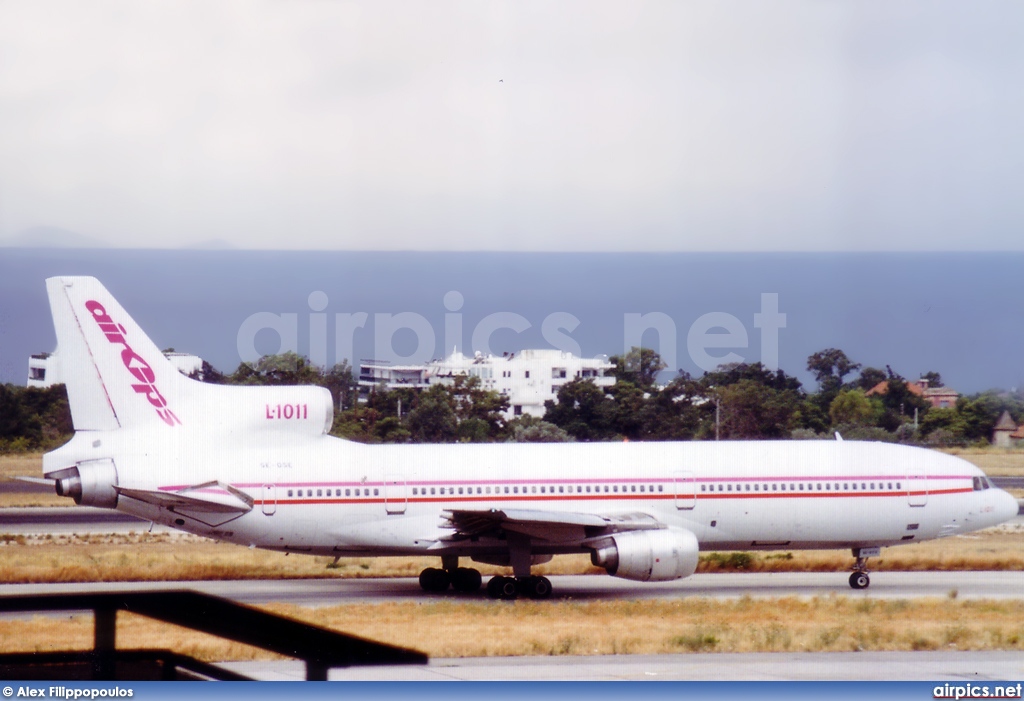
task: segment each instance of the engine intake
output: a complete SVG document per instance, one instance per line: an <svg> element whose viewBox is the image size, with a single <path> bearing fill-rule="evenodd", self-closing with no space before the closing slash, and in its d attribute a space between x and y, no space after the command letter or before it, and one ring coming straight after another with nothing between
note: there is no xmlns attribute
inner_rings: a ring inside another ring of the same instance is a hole
<svg viewBox="0 0 1024 701"><path fill-rule="evenodd" d="M112 460L81 461L77 466L48 475L55 479L55 487L57 495L71 497L79 505L106 508L116 508L118 500L117 486L118 480L116 469Z"/></svg>
<svg viewBox="0 0 1024 701"><path fill-rule="evenodd" d="M604 567L610 575L637 581L669 581L690 576L696 569L699 557L699 545L694 533L681 529L660 529L628 532L614 535L598 544L590 556L594 565Z"/></svg>

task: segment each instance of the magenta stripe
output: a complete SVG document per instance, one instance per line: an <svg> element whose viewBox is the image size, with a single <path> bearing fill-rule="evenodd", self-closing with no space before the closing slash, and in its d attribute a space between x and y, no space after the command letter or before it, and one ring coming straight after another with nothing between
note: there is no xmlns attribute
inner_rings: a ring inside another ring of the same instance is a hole
<svg viewBox="0 0 1024 701"><path fill-rule="evenodd" d="M806 482L851 482L909 480L972 480L972 475L876 476L831 476L741 477L695 478L678 481L682 483L704 484L719 483L773 483ZM649 478L597 479L523 480L417 481L403 482L410 487L452 487L467 486L578 485L661 484L666 485L676 483L677 478ZM286 488L384 487L386 482L268 482L232 484L235 488L260 488L267 483ZM176 491L189 489L192 485L169 485L157 488L164 491ZM389 482L392 486L403 484L399 482Z"/></svg>

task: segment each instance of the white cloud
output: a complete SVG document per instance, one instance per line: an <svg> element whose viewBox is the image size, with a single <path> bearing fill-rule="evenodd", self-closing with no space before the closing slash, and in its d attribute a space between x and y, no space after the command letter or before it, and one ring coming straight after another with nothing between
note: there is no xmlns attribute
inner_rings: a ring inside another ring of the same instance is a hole
<svg viewBox="0 0 1024 701"><path fill-rule="evenodd" d="M1024 210L1016 194L1022 171L1020 71L1024 49L1009 37L1022 12L1015 4L899 3L788 1L755 6L737 3L477 2L309 2L3 3L0 13L0 241L39 225L87 234L117 246L182 246L217 240L236 247L287 248L593 250L1019 249Z"/></svg>

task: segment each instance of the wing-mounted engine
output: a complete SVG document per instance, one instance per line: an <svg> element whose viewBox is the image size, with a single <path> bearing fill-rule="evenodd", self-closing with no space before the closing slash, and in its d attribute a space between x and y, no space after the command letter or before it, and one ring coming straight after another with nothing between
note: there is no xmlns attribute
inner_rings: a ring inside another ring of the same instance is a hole
<svg viewBox="0 0 1024 701"><path fill-rule="evenodd" d="M695 534L682 529L669 528L657 530L641 530L615 534L594 544L591 558L594 565L604 567L610 575L637 581L667 581L688 577L696 570L699 556L699 546Z"/></svg>

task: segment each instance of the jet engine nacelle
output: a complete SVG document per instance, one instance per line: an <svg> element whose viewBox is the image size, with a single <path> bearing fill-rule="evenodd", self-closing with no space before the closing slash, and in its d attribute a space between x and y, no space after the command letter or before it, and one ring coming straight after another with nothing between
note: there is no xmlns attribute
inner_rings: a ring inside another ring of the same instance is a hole
<svg viewBox="0 0 1024 701"><path fill-rule="evenodd" d="M47 475L55 481L56 495L72 497L77 505L105 508L116 508L118 499L117 487L118 479L116 468L112 460L106 459L79 462L76 466Z"/></svg>
<svg viewBox="0 0 1024 701"><path fill-rule="evenodd" d="M591 556L594 565L605 567L609 575L637 581L668 581L690 576L696 570L699 554L698 541L692 532L680 529L663 529L657 530L634 531L611 536L596 547Z"/></svg>
<svg viewBox="0 0 1024 701"><path fill-rule="evenodd" d="M194 412L184 412L183 417L198 416L208 431L254 431L261 433L268 430L287 431L315 437L329 433L333 423L334 405L330 391L325 388L313 386L219 386L205 385Z"/></svg>

